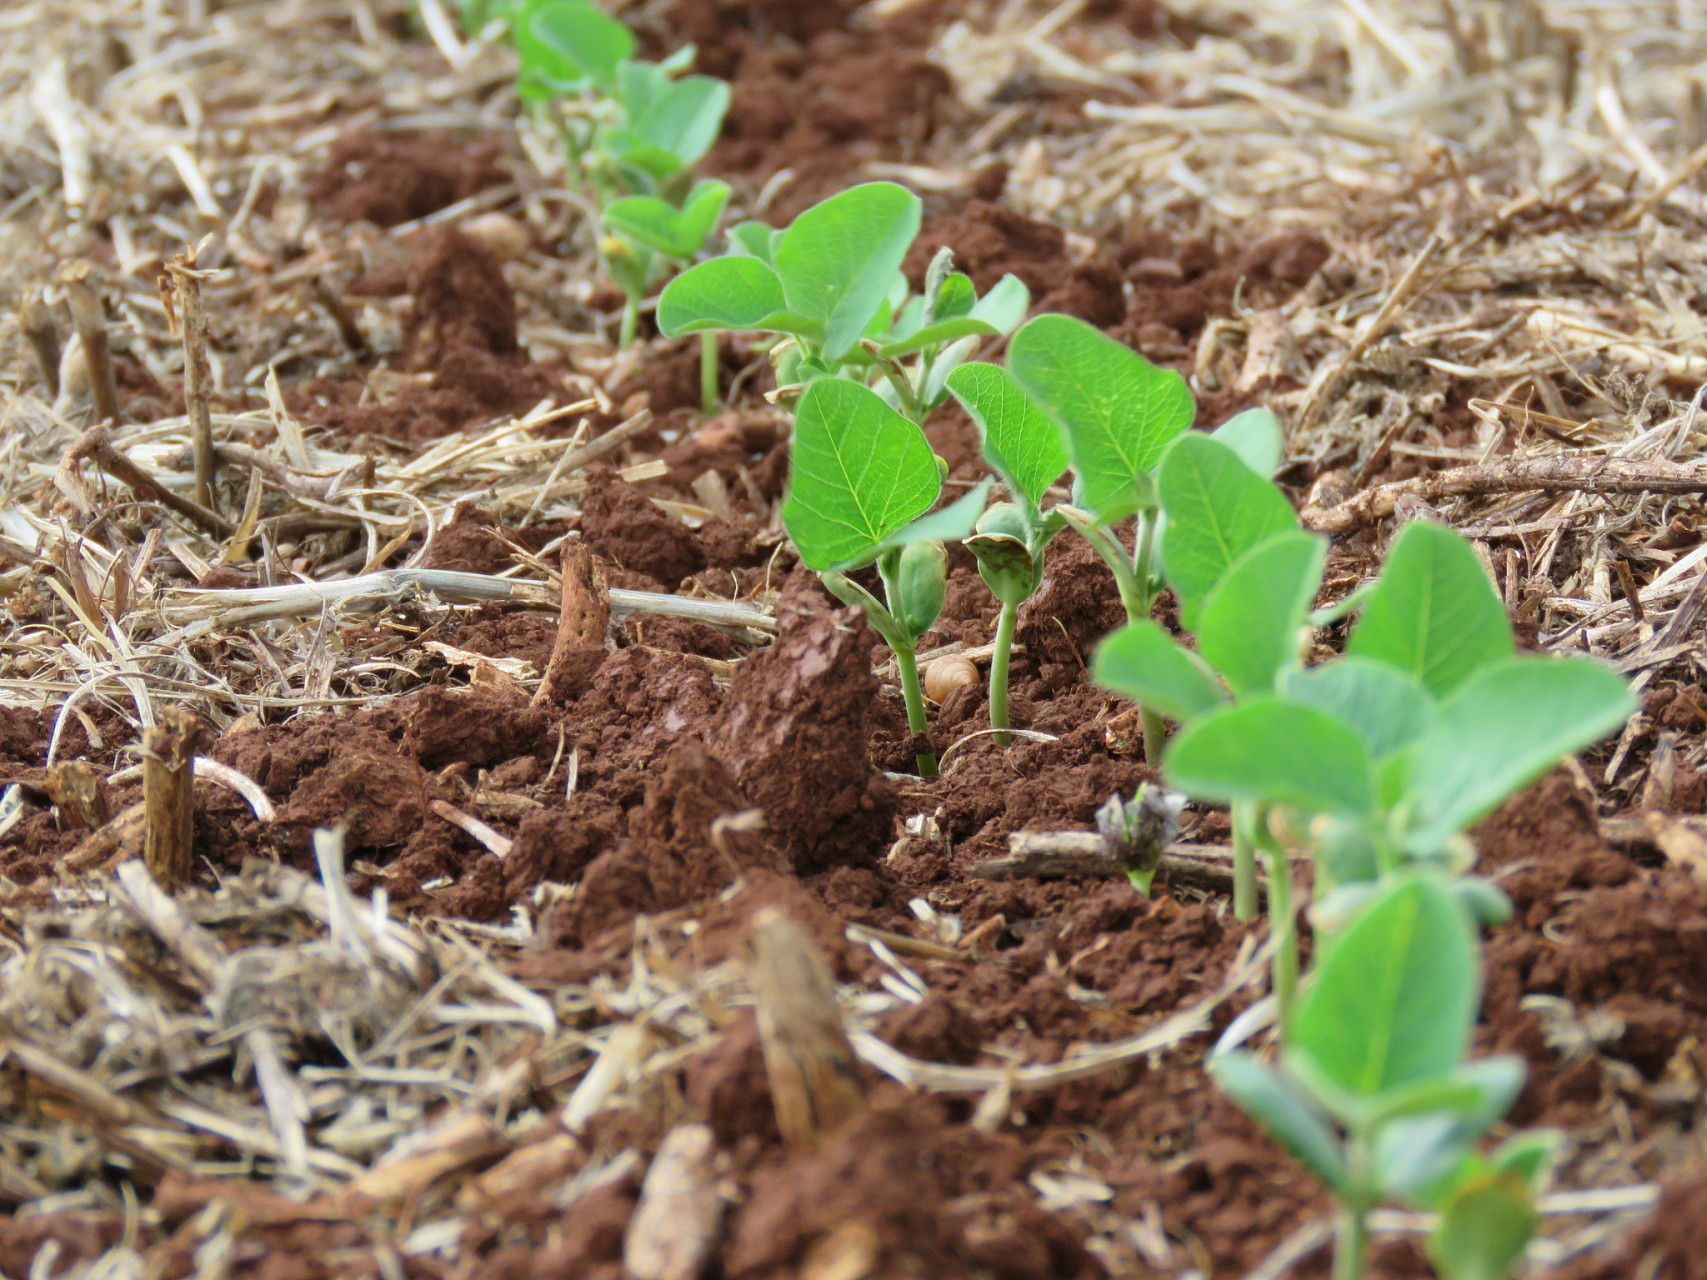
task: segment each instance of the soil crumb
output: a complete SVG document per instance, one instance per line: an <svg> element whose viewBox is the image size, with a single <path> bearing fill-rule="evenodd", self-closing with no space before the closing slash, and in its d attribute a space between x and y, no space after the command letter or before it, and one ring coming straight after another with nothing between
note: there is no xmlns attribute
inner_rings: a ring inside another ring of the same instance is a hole
<svg viewBox="0 0 1707 1280"><path fill-rule="evenodd" d="M335 142L322 170L309 182L307 194L313 206L342 222L366 221L387 228L418 220L507 180L498 162L499 147L491 140L467 141L446 133L384 133L366 130L343 135Z"/></svg>

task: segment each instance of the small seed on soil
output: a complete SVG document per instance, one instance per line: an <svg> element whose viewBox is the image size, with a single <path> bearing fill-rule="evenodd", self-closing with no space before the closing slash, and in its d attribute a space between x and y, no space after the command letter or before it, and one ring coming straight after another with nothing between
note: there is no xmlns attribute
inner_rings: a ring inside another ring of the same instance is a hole
<svg viewBox="0 0 1707 1280"><path fill-rule="evenodd" d="M952 692L958 688L975 686L981 683L981 675L975 663L961 655L951 655L932 662L924 674L924 690L928 698L939 704L945 701Z"/></svg>
<svg viewBox="0 0 1707 1280"><path fill-rule="evenodd" d="M492 212L473 217L459 228L463 234L481 244L501 260L508 261L522 257L532 245L532 238L526 226L514 218L502 213Z"/></svg>

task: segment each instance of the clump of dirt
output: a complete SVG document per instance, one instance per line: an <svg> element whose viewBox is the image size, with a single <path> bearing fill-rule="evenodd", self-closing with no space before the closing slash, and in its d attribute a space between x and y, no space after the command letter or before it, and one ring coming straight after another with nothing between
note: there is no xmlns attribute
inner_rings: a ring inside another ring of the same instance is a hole
<svg viewBox="0 0 1707 1280"><path fill-rule="evenodd" d="M357 283L356 290L380 296L405 292L413 299L405 319L404 346L398 364L415 376L375 402L366 379L311 379L294 391L293 405L306 418L352 435L371 434L404 441L419 441L530 409L541 401L559 398L563 389L547 371L530 363L518 346L516 297L496 256L488 248L451 227L432 227L409 238L406 258Z"/></svg>
<svg viewBox="0 0 1707 1280"><path fill-rule="evenodd" d="M809 1256L855 1256L866 1260L858 1275L960 1275L986 1269L1005 1280L1088 1280L1106 1273L1084 1246L1084 1231L1045 1211L1016 1184L1026 1160L1020 1143L951 1123L942 1104L885 1088L818 1152L790 1157L760 1171L732 1228L725 1256L726 1275L750 1279L792 1273Z"/></svg>
<svg viewBox="0 0 1707 1280"><path fill-rule="evenodd" d="M557 626L552 620L538 613L505 610L500 606L488 604L477 609L464 620L450 642L459 647L494 658L520 658L530 663L537 672L544 673L556 642Z"/></svg>
<svg viewBox="0 0 1707 1280"><path fill-rule="evenodd" d="M741 53L753 44L772 43L777 37L800 45L841 26L860 8L863 0L822 0L806 5L794 0L751 0L736 6L721 0L676 0L668 9L668 24L673 40L692 42L698 50L697 69L727 79L737 73Z"/></svg>
<svg viewBox="0 0 1707 1280"><path fill-rule="evenodd" d="M781 226L807 207L847 187L848 175L867 161L905 159L934 134L940 113L953 101L952 83L946 72L918 51L929 44L906 26L886 24L869 31L827 30L803 47L773 47L742 39L731 59L732 100L723 136L705 160L705 171L762 182L786 168L794 176L764 213L765 220Z"/></svg>
<svg viewBox="0 0 1707 1280"><path fill-rule="evenodd" d="M470 141L445 133L387 133L365 130L343 135L336 140L322 170L309 182L306 194L312 206L343 222L366 221L388 228L420 219L507 180L498 162L499 147L489 139Z"/></svg>
<svg viewBox="0 0 1707 1280"><path fill-rule="evenodd" d="M734 493L743 485L742 473L756 467L787 435L787 419L776 409L731 409L705 421L690 434L666 448L661 456L670 469L669 482L683 494L693 494L692 483L706 471L715 471Z"/></svg>
<svg viewBox="0 0 1707 1280"><path fill-rule="evenodd" d="M1624 1280L1638 1276L1656 1280L1707 1280L1707 1170L1697 1167L1670 1178L1662 1186L1660 1202L1655 1212L1613 1247L1599 1250L1549 1274L1549 1280Z"/></svg>
<svg viewBox="0 0 1707 1280"><path fill-rule="evenodd" d="M1044 669L1055 664L1080 672L1086 669L1097 641L1122 626L1126 619L1112 572L1084 538L1067 532L1051 541L1045 553L1044 576L1038 590L1022 608L1015 637L1025 646L1029 660Z"/></svg>
<svg viewBox="0 0 1707 1280"><path fill-rule="evenodd" d="M438 528L424 553L423 562L427 567L484 574L496 574L513 565L516 546L531 552L540 550L564 531L563 522L546 522L519 529L502 528L493 513L471 502L461 502L454 509L451 520Z"/></svg>
<svg viewBox="0 0 1707 1280"><path fill-rule="evenodd" d="M582 504L581 533L587 546L617 566L652 579L660 590L674 590L683 580L706 567L705 555L694 532L661 510L608 466L598 465L587 470L587 488Z"/></svg>
<svg viewBox="0 0 1707 1280"><path fill-rule="evenodd" d="M777 607L779 634L773 646L742 661L731 682L729 711L715 739L716 747L734 766L743 789L766 816L768 827L790 851L797 872L806 873L839 864L868 865L883 850L896 811L893 789L873 768L866 747L879 689L869 661L876 638L860 609L835 607L812 575L797 571L785 585Z"/></svg>

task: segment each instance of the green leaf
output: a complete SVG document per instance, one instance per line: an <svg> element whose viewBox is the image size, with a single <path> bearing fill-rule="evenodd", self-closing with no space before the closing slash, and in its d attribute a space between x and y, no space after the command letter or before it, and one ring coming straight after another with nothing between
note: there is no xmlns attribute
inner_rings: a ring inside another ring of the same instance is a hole
<svg viewBox="0 0 1707 1280"><path fill-rule="evenodd" d="M698 254L728 199L730 188L722 182L706 181L696 186L680 210L658 197L632 196L613 200L603 211L602 218L607 228L676 260L690 260Z"/></svg>
<svg viewBox="0 0 1707 1280"><path fill-rule="evenodd" d="M631 118L628 129L638 140L672 157L675 162L670 171L691 167L701 159L718 138L730 101L730 86L724 81L704 76L689 76L669 83L650 103L638 119Z"/></svg>
<svg viewBox="0 0 1707 1280"><path fill-rule="evenodd" d="M728 231L729 249L732 254L752 256L769 265L773 265L773 247L780 233L763 222L749 219L736 224Z"/></svg>
<svg viewBox="0 0 1707 1280"><path fill-rule="evenodd" d="M972 534L987 503L992 482L987 479L977 483L958 499L943 508L928 513L911 522L884 541L883 548L904 546L919 541L950 543L961 542Z"/></svg>
<svg viewBox="0 0 1707 1280"><path fill-rule="evenodd" d="M884 359L899 359L929 347L936 347L966 336L995 336L999 331L987 322L968 316L962 316L939 320L914 332L910 335L881 345L877 354Z"/></svg>
<svg viewBox="0 0 1707 1280"><path fill-rule="evenodd" d="M516 41L524 72L535 75L553 86L571 84L585 77L607 92L616 91L618 65L635 54L636 39L625 25L603 13L587 0L550 0L533 11L517 28Z"/></svg>
<svg viewBox="0 0 1707 1280"><path fill-rule="evenodd" d="M1303 1055L1332 1084L1356 1097L1372 1099L1397 1087L1450 1074L1465 1057L1480 991L1476 942L1467 916L1453 894L1434 877L1417 876L1393 882L1370 901L1349 926L1332 939L1294 1010L1287 1047Z"/></svg>
<svg viewBox="0 0 1707 1280"><path fill-rule="evenodd" d="M1065 430L1083 491L1078 504L1105 520L1119 519L1145 504L1140 479L1155 467L1172 441L1188 428L1196 411L1189 387L1178 373L1158 367L1089 324L1065 315L1047 314L1029 321L1013 336L1007 363L1020 384Z"/></svg>
<svg viewBox="0 0 1707 1280"><path fill-rule="evenodd" d="M1510 658L1475 674L1442 704L1430 730L1418 742L1409 775L1411 846L1425 852L1483 817L1510 795L1537 779L1562 758L1588 746L1619 727L1637 706L1624 677L1592 658Z"/></svg>
<svg viewBox="0 0 1707 1280"><path fill-rule="evenodd" d="M1522 1257L1540 1221L1532 1195L1520 1179L1493 1173L1468 1180L1450 1196L1428 1241L1428 1256L1441 1280L1507 1280Z"/></svg>
<svg viewBox="0 0 1707 1280"><path fill-rule="evenodd" d="M1451 528L1426 520L1412 520L1394 540L1378 584L1347 646L1347 653L1382 660L1411 673L1435 696L1444 698L1479 668L1512 654L1514 646L1504 607L1470 545Z"/></svg>
<svg viewBox="0 0 1707 1280"><path fill-rule="evenodd" d="M824 377L811 381L797 406L791 482L781 511L786 528L807 567L820 572L868 562L889 538L931 508L942 486L935 456L921 431L865 387L848 379Z"/></svg>
<svg viewBox="0 0 1707 1280"><path fill-rule="evenodd" d="M1235 1052L1215 1055L1208 1068L1216 1084L1331 1188L1343 1194L1351 1190L1349 1173L1336 1135L1308 1098L1287 1079L1249 1053Z"/></svg>
<svg viewBox="0 0 1707 1280"><path fill-rule="evenodd" d="M823 324L823 354L828 361L840 361L858 342L879 312L919 227L922 207L917 196L893 183L860 184L799 214L775 249L775 263L791 310Z"/></svg>
<svg viewBox="0 0 1707 1280"><path fill-rule="evenodd" d="M1413 677L1384 663L1365 658L1347 657L1314 667L1284 673L1278 685L1284 697L1331 713L1353 727L1362 737L1373 759L1379 761L1417 740L1432 722L1434 703Z"/></svg>
<svg viewBox="0 0 1707 1280"><path fill-rule="evenodd" d="M670 338L708 330L742 331L776 329L797 318L789 316L781 282L771 268L754 257L728 256L697 264L670 281L659 298L656 318L661 332Z"/></svg>
<svg viewBox="0 0 1707 1280"><path fill-rule="evenodd" d="M1187 725L1171 745L1164 762L1171 784L1199 799L1230 803L1237 801L1290 805L1311 812L1363 815L1375 804L1372 765L1362 741L1348 725L1323 712L1263 694L1211 712Z"/></svg>
<svg viewBox="0 0 1707 1280"><path fill-rule="evenodd" d="M1305 616L1320 586L1327 541L1318 535L1293 531L1274 535L1246 551L1233 562L1204 603L1197 624L1198 650L1237 695L1271 691L1280 672L1299 663L1299 639Z"/></svg>
<svg viewBox="0 0 1707 1280"><path fill-rule="evenodd" d="M1211 669L1198 656L1177 643L1160 625L1147 618L1130 622L1104 639L1095 650L1092 666L1092 679L1099 687L1121 695L1184 724L1225 704L1226 696Z"/></svg>
<svg viewBox="0 0 1707 1280"><path fill-rule="evenodd" d="M1035 510L1050 486L1065 472L1070 461L1066 443L1058 424L1031 399L1011 373L997 365L971 362L958 368L948 377L947 386L981 431L985 456L1012 494Z"/></svg>
<svg viewBox="0 0 1707 1280"><path fill-rule="evenodd" d="M978 301L975 287L971 279L962 273L952 272L943 278L933 311L934 319L939 320L969 316Z"/></svg>
<svg viewBox="0 0 1707 1280"><path fill-rule="evenodd" d="M1564 1140L1563 1135L1556 1130L1533 1130L1518 1133L1504 1142L1488 1156L1489 1165L1498 1171L1518 1177L1532 1189L1538 1189L1547 1176Z"/></svg>
<svg viewBox="0 0 1707 1280"><path fill-rule="evenodd" d="M1182 626L1195 631L1198 609L1234 561L1247 550L1275 534L1298 528L1298 520L1287 499L1271 482L1255 474L1229 446L1199 432L1181 436L1161 461L1158 476L1159 499L1165 514L1165 567L1167 579L1179 596Z"/></svg>
<svg viewBox="0 0 1707 1280"><path fill-rule="evenodd" d="M946 597L947 555L940 542L915 539L900 547L895 553L891 578L895 589L891 612L909 639L915 640L929 630L939 617Z"/></svg>
<svg viewBox="0 0 1707 1280"><path fill-rule="evenodd" d="M1278 420L1270 410L1255 408L1237 414L1211 433L1211 437L1232 448L1252 471L1265 479L1271 478L1278 469L1284 455L1284 433Z"/></svg>
<svg viewBox="0 0 1707 1280"><path fill-rule="evenodd" d="M989 323L1000 333L1010 333L1023 321L1031 303L1030 289L1018 277L1008 274L1003 276L989 292L975 302L970 312L972 317Z"/></svg>

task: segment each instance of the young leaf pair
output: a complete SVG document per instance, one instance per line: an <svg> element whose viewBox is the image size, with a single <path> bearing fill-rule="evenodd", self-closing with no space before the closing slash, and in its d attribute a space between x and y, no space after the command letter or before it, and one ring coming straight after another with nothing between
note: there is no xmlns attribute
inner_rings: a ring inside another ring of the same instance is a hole
<svg viewBox="0 0 1707 1280"><path fill-rule="evenodd" d="M911 297L901 268L921 226L921 202L897 184L879 182L858 185L801 213L785 231L757 222L740 223L731 232L729 253L683 272L666 287L658 303L659 330L672 337L693 333L752 332L773 335L779 386L793 388L822 376L846 376L874 386L887 403L919 426L946 398L948 377L983 338L1011 332L1029 308L1029 293L1017 277L1007 276L981 298L969 278L951 270L951 254L939 253L931 265L923 293Z"/></svg>
<svg viewBox="0 0 1707 1280"><path fill-rule="evenodd" d="M635 59L636 41L629 29L585 0L525 0L510 13L520 63L519 92L524 100L537 105L558 101L564 105L563 131L573 165L601 209L601 260L626 297L620 345L627 348L636 333L641 302L658 277L669 268L690 262L700 253L730 196L728 185L714 181L692 183L693 168L719 136L730 99L729 85L709 76L681 75L695 56L690 45L660 64ZM702 376L715 377L714 348Z"/></svg>
<svg viewBox="0 0 1707 1280"><path fill-rule="evenodd" d="M1355 1280L1363 1274L1369 1211L1393 1201L1436 1210L1440 1214L1428 1251L1443 1280L1498 1280L1519 1260L1536 1223L1533 1197L1558 1140L1548 1133L1518 1135L1486 1157L1476 1151L1478 1140L1512 1105L1524 1081L1524 1064L1514 1056L1466 1061L1480 995L1479 955L1473 922L1459 897L1432 873L1412 872L1389 878L1345 927L1318 939L1318 962L1283 1030L1278 1069L1247 1052L1218 1052L1209 1066L1217 1083L1331 1189L1341 1204L1334 1270L1335 1280Z"/></svg>
<svg viewBox="0 0 1707 1280"><path fill-rule="evenodd" d="M847 378L824 377L809 383L796 406L791 479L782 510L784 524L804 564L821 575L828 589L844 602L861 606L896 655L911 730L917 739L928 731L916 657L916 642L937 620L945 598L947 558L942 543L967 538L988 497L987 481L941 511L931 512L942 491L942 470L922 431L865 385ZM874 564L883 590L881 599L855 581L851 574ZM928 747L917 752L921 776L935 776L937 761Z"/></svg>

